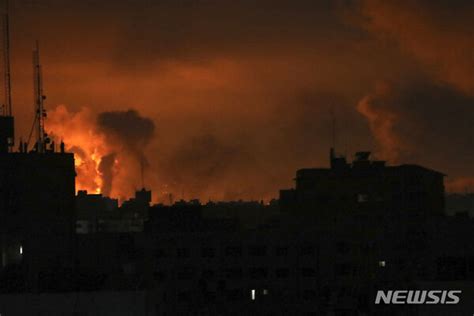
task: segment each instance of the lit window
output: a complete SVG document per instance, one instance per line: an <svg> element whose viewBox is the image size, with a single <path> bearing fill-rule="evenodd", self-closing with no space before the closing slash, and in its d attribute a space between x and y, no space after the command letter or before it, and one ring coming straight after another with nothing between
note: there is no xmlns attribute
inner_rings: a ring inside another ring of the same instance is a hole
<svg viewBox="0 0 474 316"><path fill-rule="evenodd" d="M268 295L268 290L266 289L263 290L263 295Z"/></svg>
<svg viewBox="0 0 474 316"><path fill-rule="evenodd" d="M368 200L368 195L366 194L358 194L357 197L357 202L362 203L367 202Z"/></svg>
<svg viewBox="0 0 474 316"><path fill-rule="evenodd" d="M24 247L20 246L19 251L19 252L22 256L23 252L23 248Z"/></svg>
<svg viewBox="0 0 474 316"><path fill-rule="evenodd" d="M251 300L255 300L256 292L255 288L254 290L253 288L251 291Z"/></svg>
<svg viewBox="0 0 474 316"><path fill-rule="evenodd" d="M385 267L386 266L386 262L384 261L379 261L378 263L379 267Z"/></svg>

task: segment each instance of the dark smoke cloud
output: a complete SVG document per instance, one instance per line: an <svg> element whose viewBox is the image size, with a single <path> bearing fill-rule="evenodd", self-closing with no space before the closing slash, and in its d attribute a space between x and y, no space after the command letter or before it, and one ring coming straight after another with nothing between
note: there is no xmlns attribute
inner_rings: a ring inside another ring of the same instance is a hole
<svg viewBox="0 0 474 316"><path fill-rule="evenodd" d="M110 196L112 190L114 174L114 165L116 158L116 153L112 153L102 157L100 163L98 167L98 171L100 172L102 179L101 193L105 196Z"/></svg>
<svg viewBox="0 0 474 316"><path fill-rule="evenodd" d="M359 105L359 109L369 121L377 138L378 143L377 148L384 158L395 160L399 162L422 162L426 165L444 172L453 178L462 178L474 175L474 168L472 162L474 158L474 127L472 123L474 119L474 98L461 93L455 88L426 80L414 82L395 82L385 83L383 91L379 89L362 100Z"/></svg>
<svg viewBox="0 0 474 316"><path fill-rule="evenodd" d="M224 141L215 135L206 133L191 138L182 142L163 163L162 181L168 184L174 192L178 193L185 189L187 198L205 196L211 198L221 197L224 191L224 195L231 195L230 191L242 193L248 193L251 189L251 184L241 185L237 189L236 183L242 183L241 179L237 180L236 170L245 170L250 171L251 157L246 155L246 150L243 144L239 144L228 140Z"/></svg>
<svg viewBox="0 0 474 316"><path fill-rule="evenodd" d="M98 122L100 133L105 134L111 147L104 154L116 152L121 162L121 172L127 171L127 177L114 176L114 186L132 193L140 181L138 163L145 156L149 162L147 175L154 174L157 179L147 180L155 192L172 190L178 196L183 190L186 197L241 198L276 197L279 189L293 185L294 171L300 167L327 166L327 151L331 143L331 108L336 111L338 130L338 151L376 150L380 156L397 162L414 162L467 178L474 175L467 162L473 154L467 135L471 132L465 123L472 115L469 96L473 94L473 29L474 13L472 1L336 1L168 0L70 1L46 0L39 2L16 1L12 11L14 91L16 104L31 104L31 45L37 37L41 39L48 108L65 103L73 113L85 106L98 113L133 107L144 117L157 122L156 133L140 133L134 136L131 122L139 121L138 130L142 131L141 120L119 118L139 115L113 114L111 123ZM31 108L18 106L15 112L20 123L18 135L28 135L31 119ZM386 91L373 89L379 81L388 83ZM449 156L447 148L457 153ZM440 149L434 139L440 139Z"/></svg>
<svg viewBox="0 0 474 316"><path fill-rule="evenodd" d="M362 0L360 8L364 19L361 24L370 32L380 39L385 40L392 40L399 44L402 51L411 55L418 60L423 67L424 72L428 73L439 82L446 83L467 94L473 95L474 87L474 76L472 70L474 66L474 43L473 39L474 21L474 2L467 0L445 1L392 1Z"/></svg>
<svg viewBox="0 0 474 316"><path fill-rule="evenodd" d="M130 19L121 28L124 40L117 42L115 60L123 67L145 71L150 64L171 60L198 63L206 63L223 56L253 57L257 54L263 57L268 54L268 49L288 51L288 45L294 44L315 36L325 36L327 42L336 39L330 35L336 33L352 36L354 32L348 29L337 18L337 5L327 1L316 1L302 0L294 2L262 0L258 1L246 0L235 1L227 0L166 0L155 2L144 3L129 15ZM316 25L330 25L330 28L318 29L311 26ZM130 54L138 57L139 63L129 58Z"/></svg>
<svg viewBox="0 0 474 316"><path fill-rule="evenodd" d="M130 179L135 179L135 187L143 185L142 180L142 175L149 172L148 168L149 164L144 151L154 135L155 125L152 119L141 116L136 110L128 110L126 111L115 111L99 113L97 117L97 128L98 132L104 135L108 146L114 151L103 157L99 168L103 178L103 193L108 196L116 184L121 187L123 192L125 184L124 175L125 173ZM123 163L122 172L121 183L113 183L113 170L114 162L117 157ZM129 183L127 192L132 189Z"/></svg>
<svg viewBox="0 0 474 316"><path fill-rule="evenodd" d="M103 112L98 115L97 120L98 130L106 136L108 142L120 147L123 150L131 154L135 155L139 163L147 163L144 154L144 150L151 140L154 134L155 126L153 120L140 116L136 110L129 110L127 111L121 111Z"/></svg>

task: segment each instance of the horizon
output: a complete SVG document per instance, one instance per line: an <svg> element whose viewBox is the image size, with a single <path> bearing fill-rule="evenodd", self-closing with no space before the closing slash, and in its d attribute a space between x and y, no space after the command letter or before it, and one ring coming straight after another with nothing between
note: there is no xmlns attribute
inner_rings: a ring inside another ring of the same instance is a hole
<svg viewBox="0 0 474 316"><path fill-rule="evenodd" d="M15 2L10 4L12 90L17 140L28 136L33 118L30 55L35 39L40 39L47 113L46 130L58 141L62 139L78 159L78 188L125 199L143 183L165 199L168 194L204 200L271 199L282 188L289 187L295 169L326 164L326 149L334 145L345 153L370 148L377 157L392 163L416 163L448 174L446 186L448 192L470 191L474 183L472 134L474 129L469 123L474 117L474 79L471 72L473 45L469 35L472 28L472 3L460 1L448 8L440 3L420 4L379 3L375 1L272 3L197 1L162 1L158 3L124 1L114 4L96 1L80 3L49 0L44 2ZM147 169L146 180L141 177L141 168Z"/></svg>

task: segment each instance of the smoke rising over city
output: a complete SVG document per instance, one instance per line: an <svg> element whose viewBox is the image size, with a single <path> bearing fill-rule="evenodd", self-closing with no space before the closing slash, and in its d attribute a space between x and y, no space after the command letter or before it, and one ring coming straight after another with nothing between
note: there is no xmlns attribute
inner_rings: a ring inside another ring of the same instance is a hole
<svg viewBox="0 0 474 316"><path fill-rule="evenodd" d="M42 0L0 1L1 82L0 87L0 315L187 315L194 314L217 315L465 315L474 310L474 131L474 1L415 0L408 2L389 0L151 0Z"/></svg>
<svg viewBox="0 0 474 316"><path fill-rule="evenodd" d="M171 194L176 198L225 199L268 199L276 196L279 188L291 186L292 172L300 166L327 165L327 152L332 143L332 111L336 122L336 150L349 154L362 148L374 151L377 158L396 162L418 163L447 173L448 190L463 191L472 187L474 175L471 119L474 115L473 40L474 9L471 1L454 1L448 6L441 1L403 3L392 1L291 2L285 1L122 1L115 3L92 1L66 3L52 0L40 3L18 2L12 6L13 85L18 122L30 122L32 115L30 104L31 71L27 67L32 39L39 38L42 43L46 105L50 113L47 124L56 136L65 140L84 170L77 178L86 190L126 197L142 185L141 166L146 165L145 182L163 200ZM25 123L18 127L17 135L27 135L30 125ZM133 126L134 122L144 123L144 130Z"/></svg>

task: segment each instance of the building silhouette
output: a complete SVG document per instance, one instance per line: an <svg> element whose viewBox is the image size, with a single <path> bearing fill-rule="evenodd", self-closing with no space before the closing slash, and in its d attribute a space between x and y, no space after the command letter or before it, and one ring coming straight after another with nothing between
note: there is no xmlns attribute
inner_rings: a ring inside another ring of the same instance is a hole
<svg viewBox="0 0 474 316"><path fill-rule="evenodd" d="M32 152L0 152L0 222L2 258L2 270L17 269L19 279L10 283L0 280L0 289L4 290L20 288L35 290L39 289L41 285L49 282L47 278L54 278L54 274L64 270L73 271L75 200L75 180L74 155L63 151L57 152L52 149L44 153Z"/></svg>
<svg viewBox="0 0 474 316"><path fill-rule="evenodd" d="M350 211L367 212L369 216L375 212L384 213L408 213L420 216L439 216L444 214L444 174L416 165L387 166L385 161L373 161L369 159L370 152L357 152L354 161L348 163L344 157L337 157L331 148L330 155L330 168L323 168L301 169L297 171L294 189L280 191L280 202L281 210L285 212L302 213L317 215L319 219L329 216L333 216L337 213Z"/></svg>
<svg viewBox="0 0 474 316"><path fill-rule="evenodd" d="M373 300L378 289L428 289L461 288L466 294L473 290L474 272L473 221L464 211L452 216L445 216L443 173L414 165L390 166L381 161L371 161L367 152L358 153L351 163L331 152L329 168L301 169L296 172L295 188L280 191L280 199L269 204L243 201L221 202L178 201L172 205L150 205L151 192L144 189L120 206L114 199L81 191L74 195L74 156L61 150L55 151L52 146L45 152L25 151L0 153L0 192L2 247L1 291L9 295L0 295L0 312L65 314L72 295L77 298L75 310L94 315L98 309L105 314L110 301L122 297L121 304L139 304L136 309L142 315L248 315L261 314L284 315L411 315L459 313L473 309L466 295L458 307L433 309L423 305L374 305ZM32 298L35 293L43 293L37 304L30 306L19 305L20 297ZM58 301L54 308L46 304L54 298ZM99 299L95 308L86 304Z"/></svg>

